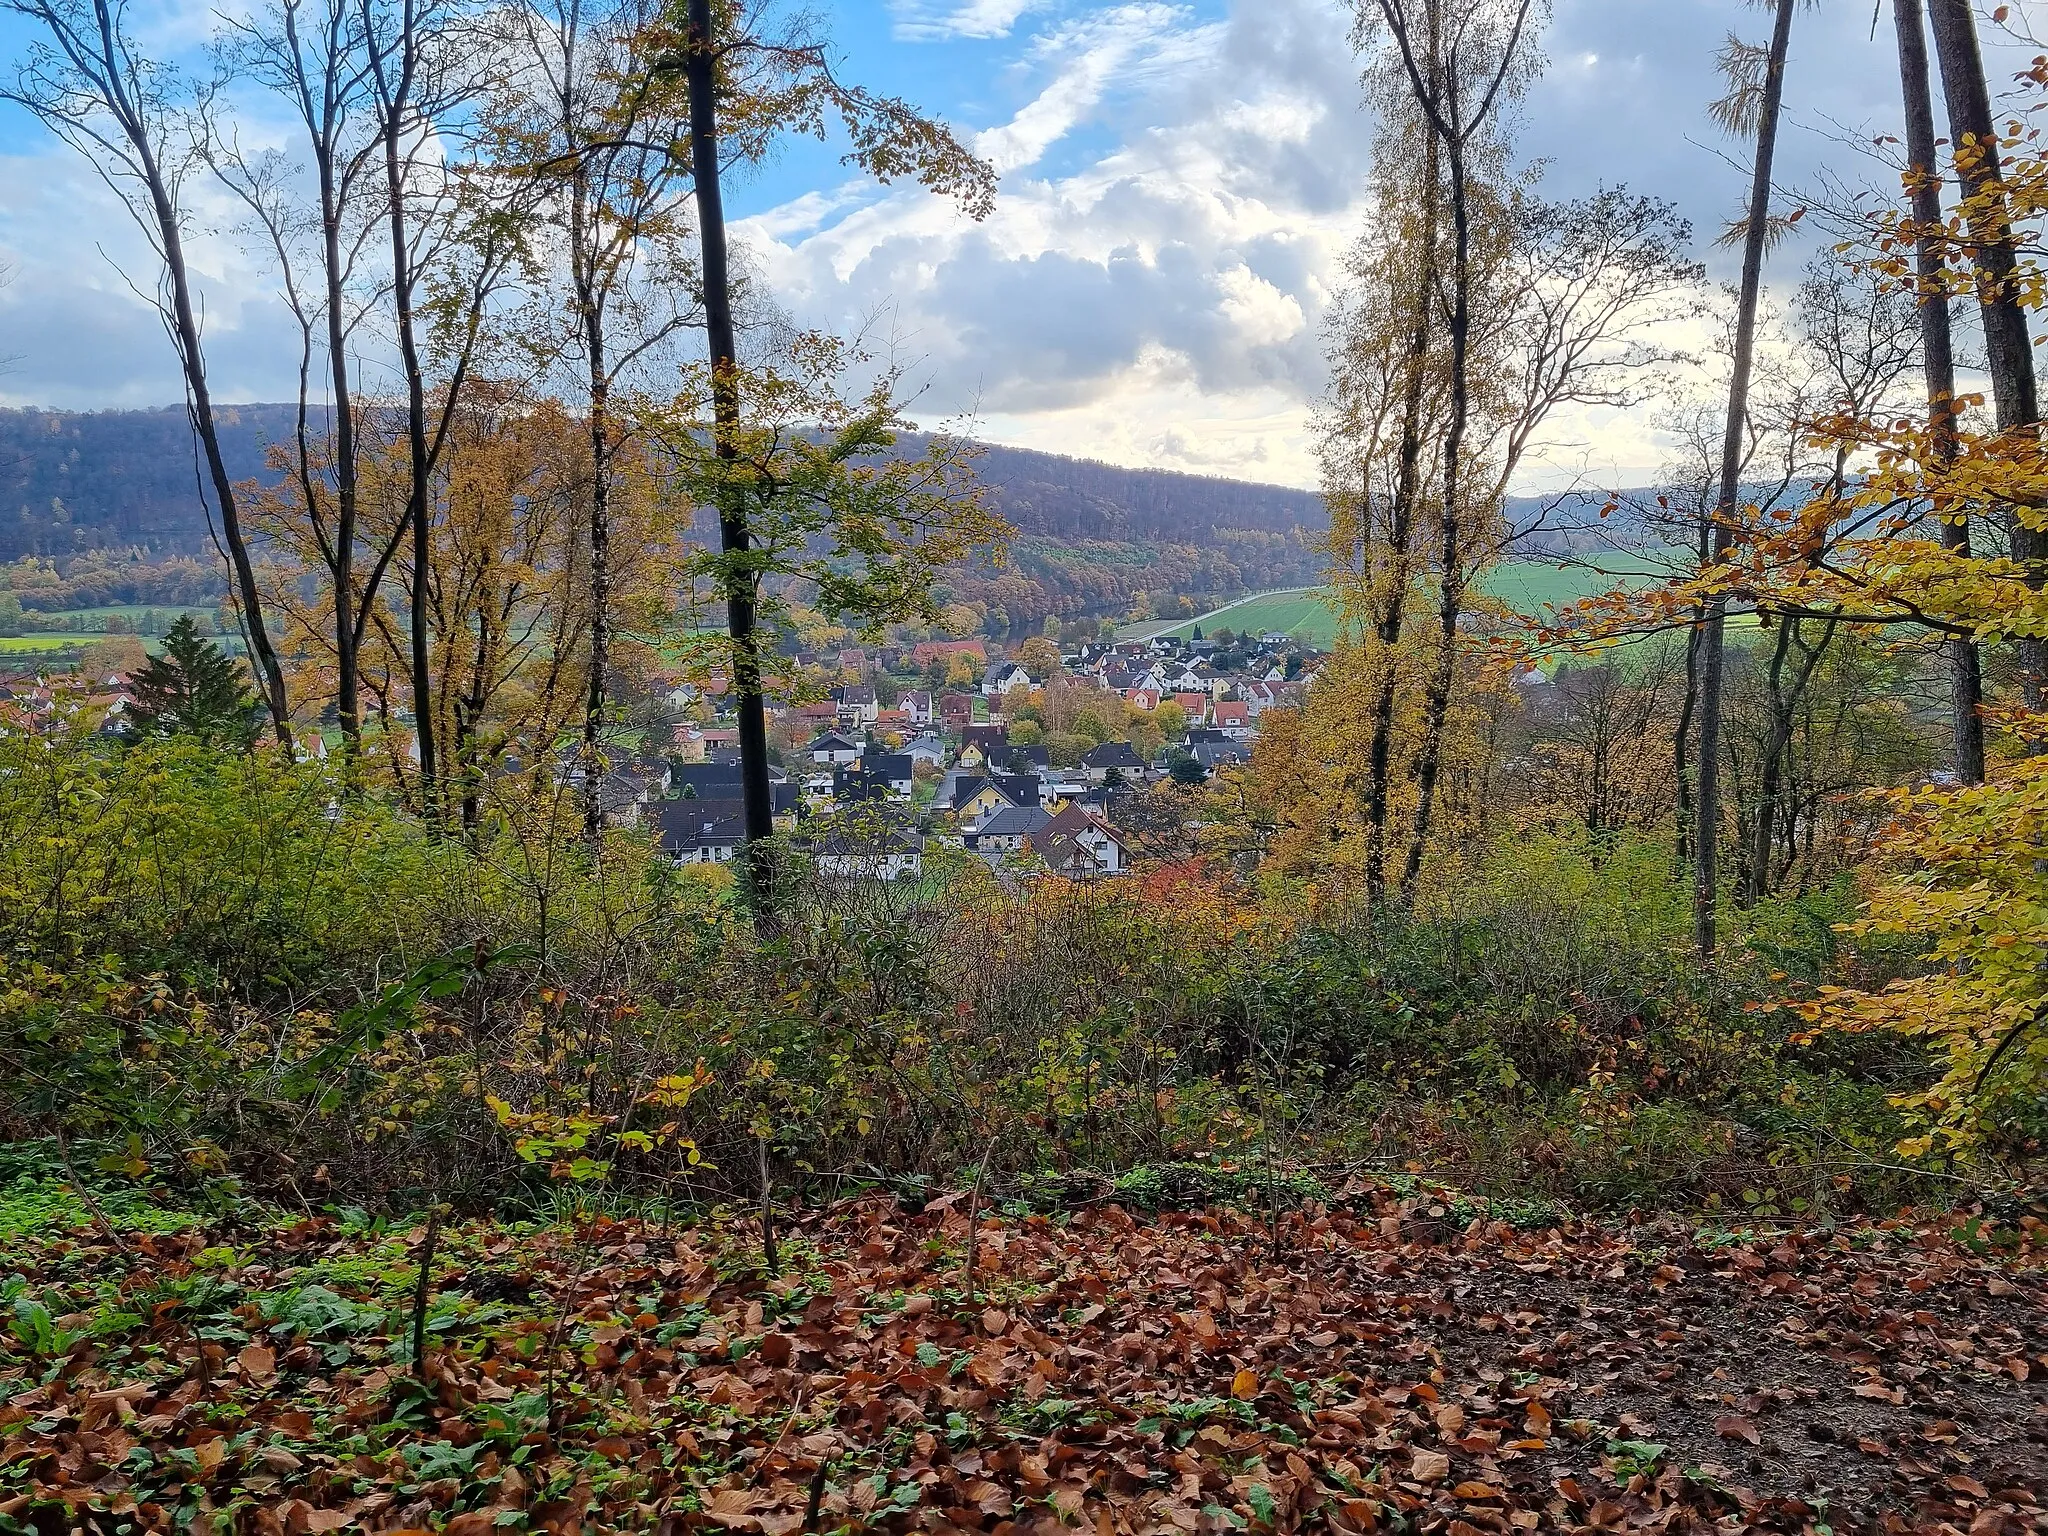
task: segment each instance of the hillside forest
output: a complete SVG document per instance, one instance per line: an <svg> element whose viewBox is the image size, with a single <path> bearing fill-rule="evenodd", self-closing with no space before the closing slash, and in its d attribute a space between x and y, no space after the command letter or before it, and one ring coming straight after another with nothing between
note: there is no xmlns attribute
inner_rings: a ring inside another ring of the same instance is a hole
<svg viewBox="0 0 2048 1536"><path fill-rule="evenodd" d="M1347 0L1370 209L1325 322L1317 497L991 448L913 420L914 381L890 348L784 315L727 229L728 188L806 138L972 222L1005 195L994 167L946 121L849 76L824 9L760 0L288 0L210 17L212 75L152 55L150 8L111 0L0 0L24 40L0 92L106 180L155 252L130 286L157 308L187 399L167 412L0 415L0 621L75 619L97 639L71 669L0 658L0 1533L1277 1532L2024 1532L2048 1529L2048 461L2040 395L2048 63L2040 6L1886 0L1873 108L1894 131L1825 187L1786 187L1776 157L1787 112L1824 57L1796 0L1731 11L1718 100L1670 104L1670 133L1712 140L1751 190L1706 236L1651 187L1553 200L1521 137L1550 19L1541 0ZM217 401L195 232L226 203L281 296L301 398L257 407ZM1525 495L1587 411L1652 421L1672 456L1657 485ZM1330 613L1319 639L1208 611L1249 592L1307 586ZM1572 573L1551 601L1508 601L1502 570L1538 558ZM289 153L241 125L292 120Z"/></svg>

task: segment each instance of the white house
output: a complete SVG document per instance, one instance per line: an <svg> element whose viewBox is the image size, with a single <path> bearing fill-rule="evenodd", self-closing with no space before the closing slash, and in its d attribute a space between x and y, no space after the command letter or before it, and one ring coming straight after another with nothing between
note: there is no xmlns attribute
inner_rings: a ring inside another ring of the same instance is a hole
<svg viewBox="0 0 2048 1536"><path fill-rule="evenodd" d="M1015 661L1003 660L991 664L986 670L979 691L988 698L1032 689L1033 682L1027 670Z"/></svg>

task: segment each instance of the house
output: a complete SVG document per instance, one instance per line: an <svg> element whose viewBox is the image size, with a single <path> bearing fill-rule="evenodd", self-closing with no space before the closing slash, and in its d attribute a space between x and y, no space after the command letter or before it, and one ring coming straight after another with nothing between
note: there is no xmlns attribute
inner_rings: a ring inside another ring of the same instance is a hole
<svg viewBox="0 0 2048 1536"><path fill-rule="evenodd" d="M1174 701L1180 705L1187 720L1191 723L1201 723L1207 721L1210 702L1210 696L1204 691L1184 691L1173 694Z"/></svg>
<svg viewBox="0 0 2048 1536"><path fill-rule="evenodd" d="M919 876L922 864L922 842L914 832L897 826L835 826L809 845L819 875L834 879L889 881Z"/></svg>
<svg viewBox="0 0 2048 1536"><path fill-rule="evenodd" d="M908 734L913 724L907 711L899 709L880 709L872 725L873 732L878 735L901 737Z"/></svg>
<svg viewBox="0 0 2048 1536"><path fill-rule="evenodd" d="M1015 661L1002 660L988 665L981 682L980 691L983 696L991 698L1018 692L1028 692L1034 684L1027 670Z"/></svg>
<svg viewBox="0 0 2048 1536"><path fill-rule="evenodd" d="M1141 779L1149 766L1141 755L1126 741L1103 743L1091 749L1081 757L1081 766L1091 784L1100 786L1107 782L1114 772L1126 781Z"/></svg>
<svg viewBox="0 0 2048 1536"><path fill-rule="evenodd" d="M857 742L835 732L829 732L815 739L803 749L803 753L813 764L837 767L849 765L859 760L863 749Z"/></svg>
<svg viewBox="0 0 2048 1536"><path fill-rule="evenodd" d="M1207 740L1189 743L1188 752L1204 769L1212 772L1219 767L1243 763L1249 760L1252 752L1247 744L1226 740L1219 742Z"/></svg>
<svg viewBox="0 0 2048 1536"><path fill-rule="evenodd" d="M914 787L915 760L909 753L882 753L868 752L862 759L861 770L871 781L884 785L892 798L908 799Z"/></svg>
<svg viewBox="0 0 2048 1536"><path fill-rule="evenodd" d="M996 753L1008 747L1008 727L1001 723L968 724L962 731L963 749L973 747L984 761Z"/></svg>
<svg viewBox="0 0 2048 1536"><path fill-rule="evenodd" d="M1021 807L1039 805L1042 798L1042 782L1040 778L1030 775L995 772L990 775L990 780L1012 804Z"/></svg>
<svg viewBox="0 0 2048 1536"><path fill-rule="evenodd" d="M1123 873L1129 866L1129 852L1114 830L1078 805L1070 805L1029 835L1028 845L1053 872L1073 878Z"/></svg>
<svg viewBox="0 0 2048 1536"><path fill-rule="evenodd" d="M974 711L973 698L969 695L950 692L941 696L939 704L940 718L944 729L950 732L962 732L972 723Z"/></svg>
<svg viewBox="0 0 2048 1536"><path fill-rule="evenodd" d="M1254 733L1248 703L1241 701L1219 701L1212 706L1211 714L1214 724L1235 739L1241 740Z"/></svg>
<svg viewBox="0 0 2048 1536"><path fill-rule="evenodd" d="M1043 745L1020 746L1005 744L987 750L987 762L996 773L1017 776L1042 776L1049 767L1049 750Z"/></svg>
<svg viewBox="0 0 2048 1536"><path fill-rule="evenodd" d="M745 839L745 813L739 800L688 799L661 802L655 810L659 849L677 864L728 863Z"/></svg>
<svg viewBox="0 0 2048 1536"><path fill-rule="evenodd" d="M912 647L909 658L915 668L922 670L941 660L948 660L957 655L964 655L977 665L986 665L986 649L980 640L969 640L920 642Z"/></svg>
<svg viewBox="0 0 2048 1536"><path fill-rule="evenodd" d="M880 706L876 690L870 686L848 686L833 690L833 699L837 707L837 717L842 726L857 729L875 724Z"/></svg>
<svg viewBox="0 0 2048 1536"><path fill-rule="evenodd" d="M1148 713L1156 711L1162 701L1163 695L1158 689L1141 685L1125 690L1124 696L1128 703L1134 707Z"/></svg>
<svg viewBox="0 0 2048 1536"><path fill-rule="evenodd" d="M625 761L608 768L598 779L598 796L600 811L607 825L619 828L631 828L639 824L642 807L667 795L671 781L671 769L666 762Z"/></svg>
<svg viewBox="0 0 2048 1536"><path fill-rule="evenodd" d="M1241 685L1239 691L1247 707L1249 717L1255 720L1267 709L1281 707L1283 696L1279 685L1259 678Z"/></svg>
<svg viewBox="0 0 2048 1536"><path fill-rule="evenodd" d="M912 691L904 694L899 701L899 706L912 726L921 728L930 726L937 719L933 695L928 691Z"/></svg>
<svg viewBox="0 0 2048 1536"><path fill-rule="evenodd" d="M1032 834L1053 820L1052 814L1037 805L1023 807L1012 806L1001 809L973 829L965 832L963 841L966 849L984 854L1007 854L1021 851L1027 847Z"/></svg>
<svg viewBox="0 0 2048 1536"><path fill-rule="evenodd" d="M914 762L927 764L934 768L943 767L948 753L945 743L937 736L928 732L906 743L903 750Z"/></svg>
<svg viewBox="0 0 2048 1536"><path fill-rule="evenodd" d="M1016 808L1016 803L999 787L982 776L968 775L960 777L954 784L949 804L959 824L963 827L976 826L1001 810Z"/></svg>

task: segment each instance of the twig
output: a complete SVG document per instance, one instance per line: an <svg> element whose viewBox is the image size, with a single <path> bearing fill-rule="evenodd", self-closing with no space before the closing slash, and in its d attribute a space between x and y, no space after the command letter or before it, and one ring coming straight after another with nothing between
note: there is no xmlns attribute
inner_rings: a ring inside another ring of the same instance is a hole
<svg viewBox="0 0 2048 1536"><path fill-rule="evenodd" d="M61 1120L54 1121L57 1147L61 1161L68 1175L71 1189L88 1211L101 1235L121 1254L128 1255L132 1252L106 1217L79 1176L70 1156Z"/></svg>
<svg viewBox="0 0 2048 1536"><path fill-rule="evenodd" d="M801 1530L804 1534L814 1531L827 1483L828 1462L821 1457L810 1484Z"/></svg>
<svg viewBox="0 0 2048 1536"><path fill-rule="evenodd" d="M425 1345L427 1309L430 1298L432 1267L437 1248L441 1219L441 1205L437 1202L430 1210L414 1293L411 1332L414 1376L423 1385L427 1384Z"/></svg>
<svg viewBox="0 0 2048 1536"><path fill-rule="evenodd" d="M978 1251L978 1207L982 1186L998 1133L991 1134L977 1169L977 1175L970 1196L965 1267L966 1293L969 1306L974 1305L977 1289Z"/></svg>
<svg viewBox="0 0 2048 1536"><path fill-rule="evenodd" d="M760 1190L760 1220L766 1268L771 1279L779 1277L779 1261L772 1206L772 1193L766 1137L756 1137Z"/></svg>

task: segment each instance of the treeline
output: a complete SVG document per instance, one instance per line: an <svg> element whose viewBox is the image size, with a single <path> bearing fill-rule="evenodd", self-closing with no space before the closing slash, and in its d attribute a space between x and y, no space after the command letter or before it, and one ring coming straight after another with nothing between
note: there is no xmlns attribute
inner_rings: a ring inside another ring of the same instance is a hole
<svg viewBox="0 0 2048 1536"><path fill-rule="evenodd" d="M145 563L214 553L198 485L189 417L182 408L88 412L0 409L0 562L32 556L64 562L89 553L138 555ZM1249 548L1293 553L1285 571L1290 579L1317 568L1296 532L1312 535L1328 522L1319 495L1223 478L1124 467L1017 448L978 444L974 471L994 510L1022 536L1063 544L1143 547L1160 540L1192 550L1218 550L1243 565ZM274 479L265 462L271 445L291 440L297 407L288 403L219 407L219 436L230 473L236 480ZM897 447L906 456L923 452L931 439L907 432ZM1254 567L1246 579L1261 586L1270 572Z"/></svg>

